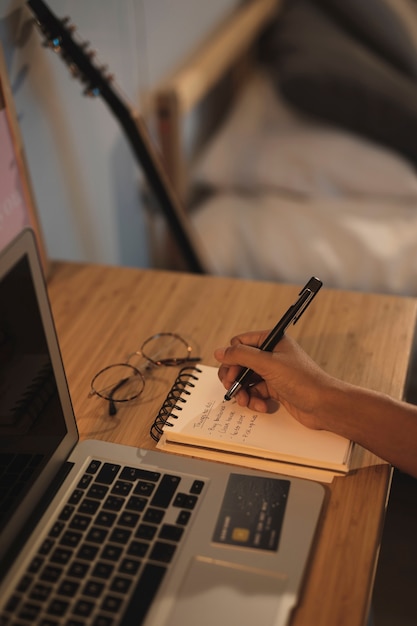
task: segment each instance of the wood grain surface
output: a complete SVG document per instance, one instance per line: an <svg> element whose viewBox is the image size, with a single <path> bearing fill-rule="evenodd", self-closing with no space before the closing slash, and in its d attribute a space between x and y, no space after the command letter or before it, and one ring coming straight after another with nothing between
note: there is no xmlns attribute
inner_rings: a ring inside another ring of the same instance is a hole
<svg viewBox="0 0 417 626"><path fill-rule="evenodd" d="M178 372L176 368L159 368L148 373L144 393L139 399L122 406L115 417L109 417L107 403L96 396L89 397L90 382L95 373L106 365L122 361L154 333L171 330L184 336L204 363L215 365L214 348L228 343L233 335L245 330L271 328L296 297L301 286L297 286L159 271L66 263L58 263L53 266L48 286L60 344L81 439L94 438L154 449L155 443L149 436L149 428ZM349 626L365 624L368 610L391 477L391 468L372 454L355 446L355 467L348 476L335 478L326 488L327 494L299 605L290 623L294 626ZM323 368L340 378L402 398L413 339L417 308L417 300L410 298L330 290L324 287L297 325L288 331Z"/></svg>

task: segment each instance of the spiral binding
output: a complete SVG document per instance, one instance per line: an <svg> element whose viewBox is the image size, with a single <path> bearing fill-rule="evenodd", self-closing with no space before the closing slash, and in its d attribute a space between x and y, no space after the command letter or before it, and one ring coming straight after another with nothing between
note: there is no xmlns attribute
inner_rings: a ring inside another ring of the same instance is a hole
<svg viewBox="0 0 417 626"><path fill-rule="evenodd" d="M202 370L197 367L192 367L188 366L181 369L158 414L154 421L150 430L150 435L155 441L159 441L162 434L164 426L174 426L168 420L169 418L178 419L178 415L174 414L173 411L182 411L182 407L178 404L188 402L184 396L190 395L189 387L194 388L196 383L192 382L198 380L198 376L194 372L201 373Z"/></svg>

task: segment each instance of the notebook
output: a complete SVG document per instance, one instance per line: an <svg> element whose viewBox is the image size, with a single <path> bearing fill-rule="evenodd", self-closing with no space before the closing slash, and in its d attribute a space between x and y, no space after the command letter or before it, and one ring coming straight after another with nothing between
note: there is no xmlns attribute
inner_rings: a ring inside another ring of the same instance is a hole
<svg viewBox="0 0 417 626"><path fill-rule="evenodd" d="M108 626L140 624L147 626L227 625L264 626L287 624L298 599L323 502L324 487L318 483L207 461L99 441L79 441L76 425L33 233L25 230L0 254L0 623L11 625L81 625Z"/></svg>
<svg viewBox="0 0 417 626"><path fill-rule="evenodd" d="M218 378L218 368L199 364L196 368L184 368L176 380L151 428L151 436L158 441L157 448L167 451L174 451L197 456L212 456L215 450L218 460L238 461L246 465L326 481L332 479L335 474L346 473L349 469L353 445L349 440L324 430L313 430L305 427L295 420L282 405L273 405L269 413L258 413L238 405L236 400L224 401L225 390Z"/></svg>

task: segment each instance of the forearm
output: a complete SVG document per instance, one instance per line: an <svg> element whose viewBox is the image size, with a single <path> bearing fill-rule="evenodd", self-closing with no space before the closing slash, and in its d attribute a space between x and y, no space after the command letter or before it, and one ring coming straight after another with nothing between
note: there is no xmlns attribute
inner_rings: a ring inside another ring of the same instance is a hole
<svg viewBox="0 0 417 626"><path fill-rule="evenodd" d="M401 470L417 477L417 406L398 401L379 393L347 384L336 380L327 394L324 395L325 399L319 409L321 427L346 437L358 443Z"/></svg>

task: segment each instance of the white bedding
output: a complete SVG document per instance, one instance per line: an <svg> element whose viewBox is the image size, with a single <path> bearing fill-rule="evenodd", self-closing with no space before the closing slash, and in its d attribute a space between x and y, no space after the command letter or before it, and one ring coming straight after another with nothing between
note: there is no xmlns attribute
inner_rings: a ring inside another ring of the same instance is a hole
<svg viewBox="0 0 417 626"><path fill-rule="evenodd" d="M249 83L232 114L208 148L195 171L194 181L212 189L213 194L193 211L193 221L206 249L213 273L241 277L303 283L314 273L329 287L417 295L417 177L413 167L406 159L371 142L301 116L290 110L275 92L266 74L260 70Z"/></svg>

